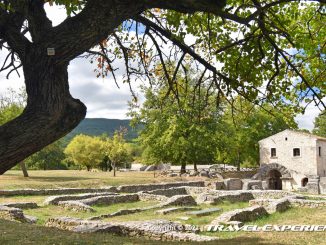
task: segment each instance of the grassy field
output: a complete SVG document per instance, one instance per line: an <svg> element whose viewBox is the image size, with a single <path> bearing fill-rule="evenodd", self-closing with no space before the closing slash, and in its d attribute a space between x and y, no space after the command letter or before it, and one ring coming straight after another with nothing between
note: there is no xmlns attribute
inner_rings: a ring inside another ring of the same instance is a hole
<svg viewBox="0 0 326 245"><path fill-rule="evenodd" d="M47 219L51 217L66 216L82 218L86 218L97 215L111 213L126 208L134 208L154 205L157 202L134 202L132 203L116 204L108 206L95 206L96 213L72 212L56 206L46 206L35 209L25 210L24 213L38 217L39 219L37 225L30 225L7 221L0 220L0 244L49 244L53 245L64 244L153 244L153 241L118 236L110 234L80 234L44 227L43 225ZM153 172L118 172L116 177L112 177L112 173L77 171L29 171L31 177L27 178L22 177L21 171L10 171L4 175L0 176L0 189L39 188L82 187L98 187L112 185L143 183L167 182L185 180L181 178L154 178ZM204 235L217 236L219 240L207 244L303 244L326 244L326 232L214 232L208 233L207 231ZM261 226L266 224L317 225L326 225L326 208L293 208L283 213L277 213L248 224L253 224ZM105 221L116 221L162 219L178 220L184 223L196 225L205 225L210 223L215 217L219 215L222 211L209 216L197 217L180 212L167 215L158 215L152 210L139 213L106 219ZM19 201L34 201L41 205L47 196L14 196L12 197L0 197L0 203ZM227 202L215 205L201 205L200 208L218 207L225 211L246 207L249 203L230 203ZM183 243L160 242L155 241L155 244L181 244ZM191 217L186 222L179 219L183 216ZM185 244L196 244L194 243L184 243Z"/></svg>
<svg viewBox="0 0 326 245"><path fill-rule="evenodd" d="M75 188L80 187L101 187L110 185L115 186L125 184L137 184L173 181L189 180L188 178L176 177L171 178L155 177L153 172L117 172L117 176L113 177L113 172L88 172L84 170L79 171L77 170L58 170L44 171L40 170L34 171L29 171L29 178L24 178L21 171L12 170L7 172L3 175L0 176L0 189L9 189L32 188L50 188L73 187ZM196 180L196 178L191 178L191 180Z"/></svg>

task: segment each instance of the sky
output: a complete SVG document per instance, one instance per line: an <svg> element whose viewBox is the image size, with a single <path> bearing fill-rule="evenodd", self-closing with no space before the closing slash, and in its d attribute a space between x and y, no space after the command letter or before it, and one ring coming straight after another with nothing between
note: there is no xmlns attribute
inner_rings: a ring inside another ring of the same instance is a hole
<svg viewBox="0 0 326 245"><path fill-rule="evenodd" d="M69 73L69 79L70 91L73 97L80 99L87 107L87 118L101 118L124 119L128 118L126 114L128 111L128 101L132 99L128 84L119 83L120 89L118 89L112 77L110 76L106 78L96 78L96 73L94 73L94 64L90 64L88 60L81 58L77 58L70 63L68 71ZM318 108L311 104L307 108L305 114L297 116L296 119L300 128L311 130L313 126L314 119L320 112ZM13 88L15 91L24 86L24 81L23 76L19 77L15 74L11 75L9 80L6 79L6 73L0 73L0 94L5 93L8 88ZM65 10L61 7L51 7L47 6L46 9L48 17L52 20L53 25L57 25L66 18ZM2 51L0 54L0 63L4 60L5 57ZM122 74L118 72L118 81L122 79ZM123 64L121 61L121 72L123 69ZM137 84L134 89L137 91Z"/></svg>

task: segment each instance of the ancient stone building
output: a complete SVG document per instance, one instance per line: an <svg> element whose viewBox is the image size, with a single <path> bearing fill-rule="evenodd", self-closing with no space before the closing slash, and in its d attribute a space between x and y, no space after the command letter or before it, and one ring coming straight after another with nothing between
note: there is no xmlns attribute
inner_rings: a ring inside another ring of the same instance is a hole
<svg viewBox="0 0 326 245"><path fill-rule="evenodd" d="M326 176L326 138L325 138L302 132L290 130L286 130L259 141L260 151L260 168L258 172L253 178L258 179L265 180L268 189L278 189L291 190L306 187L304 188L317 189L313 192L319 192L319 184L320 180L324 181Z"/></svg>

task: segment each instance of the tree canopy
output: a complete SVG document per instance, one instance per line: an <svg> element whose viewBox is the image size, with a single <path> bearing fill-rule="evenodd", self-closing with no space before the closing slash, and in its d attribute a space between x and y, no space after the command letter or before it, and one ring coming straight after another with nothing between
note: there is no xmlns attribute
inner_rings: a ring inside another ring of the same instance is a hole
<svg viewBox="0 0 326 245"><path fill-rule="evenodd" d="M117 64L121 58L125 62L124 81L130 84L134 81L144 80L150 83L159 63L170 91L178 97L178 89L176 75L180 71L187 73L190 67L199 71L204 78L210 83L209 87L218 100L232 101L232 97L240 95L247 100L260 105L267 102L272 105L281 107L285 102L302 111L301 102L314 103L322 109L326 107L322 99L325 95L325 9L324 0L308 1L274 0L178 0L54 0L48 1L50 5L57 4L65 6L69 17L57 26L53 26L44 9L45 0L0 0L0 46L8 54L0 71L8 71L8 76L22 66L28 96L26 108L20 116L0 127L0 173L4 172L23 159L70 132L85 117L86 108L82 102L71 97L69 90L67 66L71 60L82 55L91 59L97 66L98 76L115 76ZM175 70L171 72L167 66L171 61L176 62Z"/></svg>
<svg viewBox="0 0 326 245"><path fill-rule="evenodd" d="M313 133L320 136L325 137L326 137L326 110L322 111L315 119Z"/></svg>

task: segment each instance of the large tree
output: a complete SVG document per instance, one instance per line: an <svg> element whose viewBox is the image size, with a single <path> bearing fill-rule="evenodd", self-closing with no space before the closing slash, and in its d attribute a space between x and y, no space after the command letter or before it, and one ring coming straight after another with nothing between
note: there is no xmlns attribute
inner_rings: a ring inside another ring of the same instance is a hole
<svg viewBox="0 0 326 245"><path fill-rule="evenodd" d="M209 84L201 83L197 83L198 80L193 72L189 72L188 77L183 77L177 74L178 86L178 98L175 98L174 94L169 91L169 86L161 83L162 77L158 76L155 83L153 82L151 87L144 87L144 92L146 100L140 108L131 107L131 112L130 114L133 118L133 122L141 123L144 127L138 139L144 150L142 155L143 161L149 164L168 163L181 166L181 173L185 173L187 165L193 164L196 171L197 169L197 164L211 164L214 160L216 144L215 133L218 129L219 118L222 111L216 104L215 96L208 89ZM207 79L201 77L203 81Z"/></svg>
<svg viewBox="0 0 326 245"><path fill-rule="evenodd" d="M324 0L306 1L281 0L277 1L267 0L181 0L54 0L48 2L65 5L70 16L58 26L53 27L44 10L45 0L0 0L0 46L10 52L1 69L12 72L22 65L28 97L26 108L20 116L0 127L0 173L3 173L25 158L68 133L85 117L86 109L84 104L70 95L67 69L70 61L86 52L95 57L101 57L97 60L100 75L114 74L115 59L121 57L125 59L126 69L126 81L130 82L135 76L151 78L152 66L159 61L164 64L167 59L179 60L177 68L183 67L183 63L190 62L211 77L212 88L216 93L217 98L240 95L259 104L262 98L276 104L285 100L292 102L299 102L305 97L325 109L325 104L321 100L325 93L325 45L324 41L325 33L325 11ZM163 64L163 70L172 91L175 77L167 72ZM137 35L129 35L124 27L134 21L143 25L129 25L129 29L135 29ZM189 45L183 40L188 32L194 41ZM171 43L170 49L162 48L162 43ZM91 48L100 45L95 49Z"/></svg>
<svg viewBox="0 0 326 245"><path fill-rule="evenodd" d="M265 138L289 128L293 129L297 129L297 125L294 118L295 114L291 109L285 107L280 110L276 108L272 108L270 105L266 105L262 108L251 104L239 97L237 97L233 104L226 107L220 123L220 130L216 131L216 140L218 145L216 157L219 162L235 165L240 168L241 164L253 166L259 166L259 141Z"/></svg>

